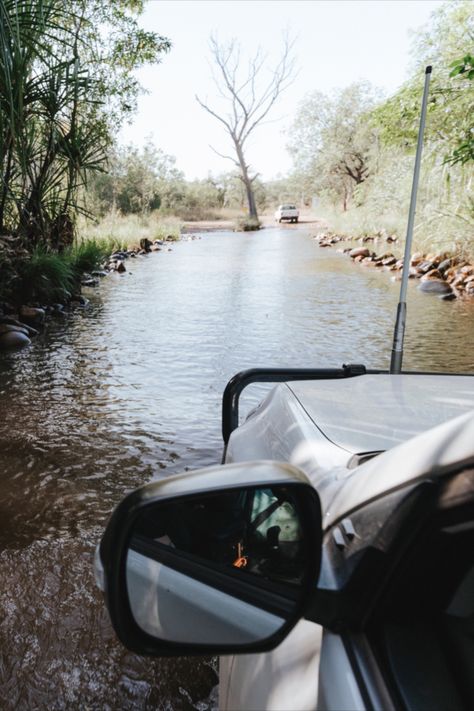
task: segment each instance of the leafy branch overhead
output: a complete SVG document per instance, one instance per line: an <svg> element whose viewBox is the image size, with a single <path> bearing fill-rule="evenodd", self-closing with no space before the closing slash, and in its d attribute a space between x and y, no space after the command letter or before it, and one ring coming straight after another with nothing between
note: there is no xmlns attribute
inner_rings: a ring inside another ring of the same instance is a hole
<svg viewBox="0 0 474 711"><path fill-rule="evenodd" d="M74 233L74 221L78 212L84 209L81 195L91 172L104 171L112 135L134 105L140 88L132 71L143 63L158 61L160 54L171 47L167 39L140 29L137 20L143 4L135 0L74 0L66 5L62 0L0 0L0 232L13 232L29 251L40 243L54 249L61 249L72 241Z"/></svg>
<svg viewBox="0 0 474 711"><path fill-rule="evenodd" d="M446 161L452 164L459 163L466 163L474 160L474 125L467 128L464 139L462 139ZM457 60L450 65L453 67L449 75L452 78L456 77L460 79L466 79L470 81L474 81L474 56L470 54L466 54L461 60ZM472 124L474 124L474 121L471 114ZM473 91L474 87L472 87L471 92Z"/></svg>

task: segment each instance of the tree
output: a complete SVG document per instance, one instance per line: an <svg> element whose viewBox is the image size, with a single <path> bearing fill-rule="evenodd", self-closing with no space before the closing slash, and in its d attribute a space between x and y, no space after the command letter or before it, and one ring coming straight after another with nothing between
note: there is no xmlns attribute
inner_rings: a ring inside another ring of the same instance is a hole
<svg viewBox="0 0 474 711"><path fill-rule="evenodd" d="M288 36L284 36L284 45L280 60L270 73L270 78L266 81L262 81L262 72L266 63L266 57L260 49L249 62L247 69L242 71L240 46L235 39L224 45L219 44L215 36L210 37L210 47L212 58L218 70L214 80L223 103L221 109L213 108L196 96L198 103L224 126L231 140L235 153L235 157L224 155L215 150L220 155L231 160L239 170L239 175L245 189L250 219L257 221L258 217L254 186L258 173L251 174L251 169L245 158L245 152L250 135L263 124L279 97L292 81L295 71L295 61L292 55L293 44Z"/></svg>
<svg viewBox="0 0 474 711"><path fill-rule="evenodd" d="M323 193L342 201L345 211L356 187L362 184L370 176L372 159L376 148L377 138L376 131L368 125L363 116L376 104L378 94L368 82L358 82L328 97L319 92L314 92L307 97L300 106L291 130L291 142L290 149L294 159L296 171L306 177L306 185L309 177L314 192Z"/></svg>
<svg viewBox="0 0 474 711"><path fill-rule="evenodd" d="M68 5L61 0L0 0L0 232L14 232L29 250L41 243L59 251L73 240L75 215L83 208L80 195L90 173L105 169L107 150L113 131L131 108L139 89L132 70L145 62L157 61L160 53L170 48L168 40L140 29L136 20L144 4L139 0L73 0Z"/></svg>

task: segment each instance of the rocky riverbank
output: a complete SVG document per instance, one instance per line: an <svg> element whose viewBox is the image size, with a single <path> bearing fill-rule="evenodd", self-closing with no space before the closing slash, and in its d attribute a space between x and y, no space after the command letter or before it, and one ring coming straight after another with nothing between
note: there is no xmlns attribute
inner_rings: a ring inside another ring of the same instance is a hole
<svg viewBox="0 0 474 711"><path fill-rule="evenodd" d="M470 260L458 255L454 255L447 252L437 253L415 252L410 259L409 278L420 280L418 288L424 292L437 295L444 300L469 299L474 300L474 264ZM347 255L354 261L366 267L377 268L391 272L393 280L400 280L405 259L396 256L387 249L378 253L368 247L366 243L383 241L387 244L393 244L397 242L397 238L380 232L377 236L357 238L363 244L358 247L349 247L337 250ZM348 241L349 237L330 233L323 233L313 237L318 243L320 248L332 247L337 244Z"/></svg>
<svg viewBox="0 0 474 711"><path fill-rule="evenodd" d="M171 244L176 241L176 237L171 235L162 240L155 240L143 239L137 244L131 244L124 250L117 251L112 254L101 264L100 268L89 273L83 273L80 282L80 287L67 299L63 303L43 304L36 302L17 305L7 302L0 302L0 352L18 349L29 345L31 341L45 326L48 321L53 318L63 318L74 309L87 307L88 301L81 292L83 287L98 287L101 279L113 272L122 273L127 273L126 261L130 259L134 259L156 252L172 250ZM186 239L199 239L193 235Z"/></svg>

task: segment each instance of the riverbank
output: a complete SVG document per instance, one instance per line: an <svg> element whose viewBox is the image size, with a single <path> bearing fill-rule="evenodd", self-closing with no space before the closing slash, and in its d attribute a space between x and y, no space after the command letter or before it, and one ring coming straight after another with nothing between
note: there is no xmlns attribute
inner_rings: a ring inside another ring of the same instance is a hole
<svg viewBox="0 0 474 711"><path fill-rule="evenodd" d="M474 301L474 263L460 254L453 254L448 252L426 253L420 251L412 254L410 258L409 278L420 280L419 287L420 291L436 295L443 300L452 301L459 299L468 299ZM346 247L337 251L349 256L354 262L366 267L377 268L390 272L393 280L400 280L404 263L404 257L393 253L399 239L382 231L375 235L351 238L362 243L358 248ZM351 239L344 235L338 235L329 232L317 235L312 238L318 242L320 248L330 248L337 244L346 242ZM384 243L385 249L381 249L377 252L366 246L373 243Z"/></svg>
<svg viewBox="0 0 474 711"><path fill-rule="evenodd" d="M150 240L144 237L137 243L129 245L125 248L117 248L115 241L98 243L94 241L79 246L74 253L63 255L40 253L23 258L33 282L12 291L16 299L0 301L0 352L19 349L31 344L31 339L38 335L50 319L64 318L73 310L86 307L89 301L81 293L83 287L98 287L102 278L113 272L123 274L127 273L126 260L165 250L172 251L171 244L179 239L174 231L162 239ZM21 293L28 293L33 296L44 296L44 300L32 298L21 304L18 298ZM22 269L22 262L18 262L16 279L12 283L21 279ZM37 270L31 268L35 261L40 261ZM114 249L106 255L107 249L115 245Z"/></svg>

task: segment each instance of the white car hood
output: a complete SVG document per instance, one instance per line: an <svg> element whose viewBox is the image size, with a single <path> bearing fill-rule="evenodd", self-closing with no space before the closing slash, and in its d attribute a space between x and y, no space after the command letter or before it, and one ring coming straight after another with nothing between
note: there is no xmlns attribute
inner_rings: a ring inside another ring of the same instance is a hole
<svg viewBox="0 0 474 711"><path fill-rule="evenodd" d="M287 384L307 414L325 437L338 446L351 453L386 450L437 425L474 409L474 380L473 376L415 375L404 374L398 375L379 374L326 381L298 381Z"/></svg>

